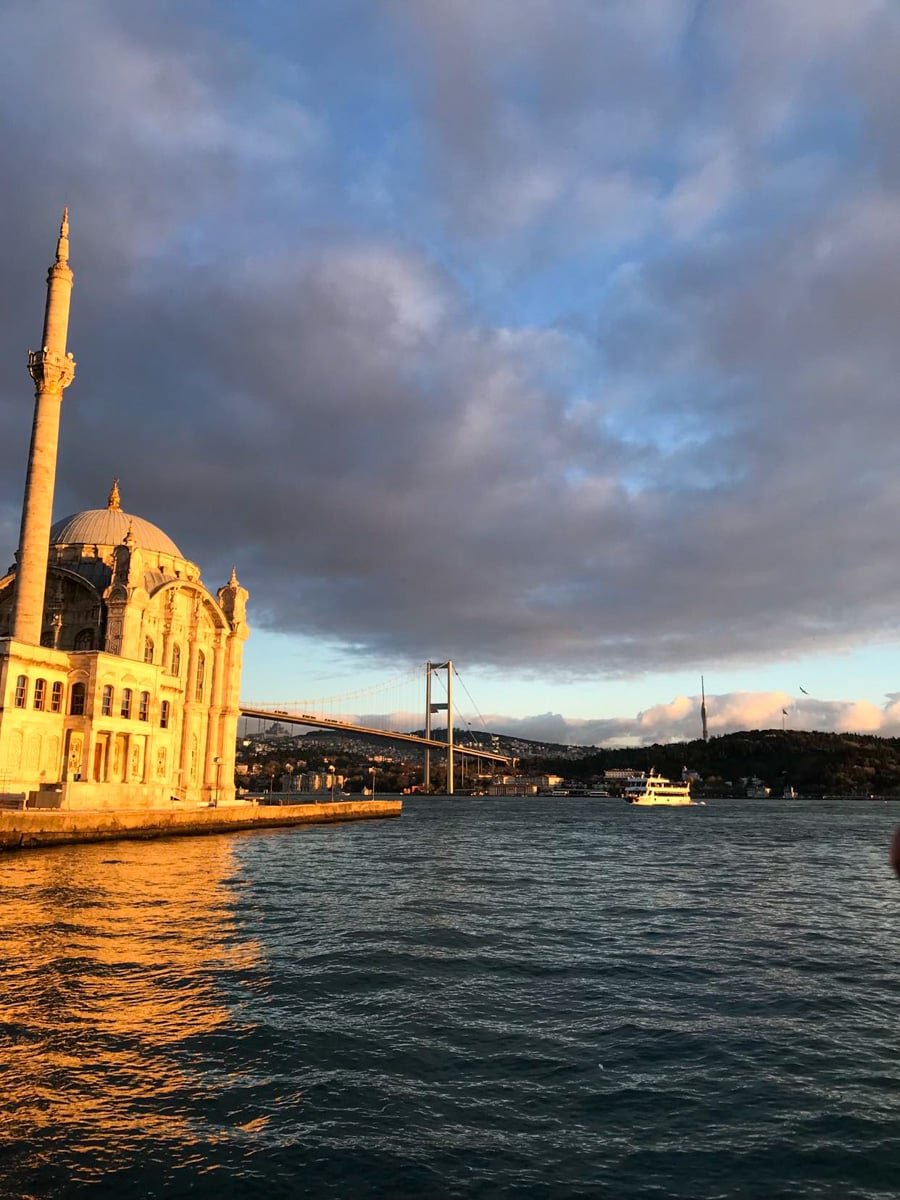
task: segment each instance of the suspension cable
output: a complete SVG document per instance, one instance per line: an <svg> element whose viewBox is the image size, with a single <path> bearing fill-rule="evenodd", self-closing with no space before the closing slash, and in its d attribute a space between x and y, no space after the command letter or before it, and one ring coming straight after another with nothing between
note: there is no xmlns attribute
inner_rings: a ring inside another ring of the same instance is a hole
<svg viewBox="0 0 900 1200"><path fill-rule="evenodd" d="M469 701L482 724L483 730L486 734L490 734L486 721L483 715L480 711L469 690L454 666L454 673L460 684L467 696Z"/></svg>

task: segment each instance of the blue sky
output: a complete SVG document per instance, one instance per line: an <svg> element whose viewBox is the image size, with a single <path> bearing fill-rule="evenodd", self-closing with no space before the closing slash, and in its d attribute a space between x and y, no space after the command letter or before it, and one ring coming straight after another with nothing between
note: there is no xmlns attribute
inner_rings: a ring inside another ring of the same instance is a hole
<svg viewBox="0 0 900 1200"><path fill-rule="evenodd" d="M694 731L699 674L706 675L713 731L789 718L796 726L900 732L893 694L898 672L898 309L900 10L886 0L739 0L596 4L588 0L269 0L265 3L69 0L62 37L56 0L20 0L0 12L0 160L5 180L0 336L0 545L14 553L31 407L23 354L37 335L44 276L62 203L70 204L76 288L70 341L80 369L65 402L56 515L103 504L112 474L122 478L123 507L161 525L217 586L234 562L252 597L244 695L259 699L341 692L428 657L454 658L481 708L498 726L581 741L678 737Z"/></svg>

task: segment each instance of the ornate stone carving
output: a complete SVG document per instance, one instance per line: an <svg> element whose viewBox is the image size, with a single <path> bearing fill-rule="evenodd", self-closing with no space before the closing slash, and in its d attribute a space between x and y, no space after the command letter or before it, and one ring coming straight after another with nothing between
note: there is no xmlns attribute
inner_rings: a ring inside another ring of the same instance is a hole
<svg viewBox="0 0 900 1200"><path fill-rule="evenodd" d="M71 353L64 355L49 350L45 347L42 351L29 350L28 355L28 370L35 384L37 392L48 392L62 394L63 390L71 384L75 376L76 363Z"/></svg>

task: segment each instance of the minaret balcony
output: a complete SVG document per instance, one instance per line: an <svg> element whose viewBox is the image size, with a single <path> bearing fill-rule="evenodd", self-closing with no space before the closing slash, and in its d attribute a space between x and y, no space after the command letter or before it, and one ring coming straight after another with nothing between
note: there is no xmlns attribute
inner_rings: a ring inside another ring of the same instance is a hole
<svg viewBox="0 0 900 1200"><path fill-rule="evenodd" d="M70 385L74 378L76 365L73 355L69 353L64 355L44 348L40 351L29 350L28 355L28 370L36 386L37 391L61 392Z"/></svg>

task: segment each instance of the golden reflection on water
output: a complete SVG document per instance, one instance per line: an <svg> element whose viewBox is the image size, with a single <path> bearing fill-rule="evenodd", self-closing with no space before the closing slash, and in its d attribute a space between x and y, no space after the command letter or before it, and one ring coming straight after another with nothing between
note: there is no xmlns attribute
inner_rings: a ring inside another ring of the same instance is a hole
<svg viewBox="0 0 900 1200"><path fill-rule="evenodd" d="M98 1150L135 1139L190 1140L189 1115L201 1089L189 1072L192 1059L209 1064L208 1051L192 1053L191 1039L209 1037L235 1020L221 984L224 974L248 972L258 964L258 948L236 929L235 911L242 883L229 837L111 843L0 856L0 1089L0 1139L8 1142L63 1130L86 1151L95 1138Z"/></svg>

